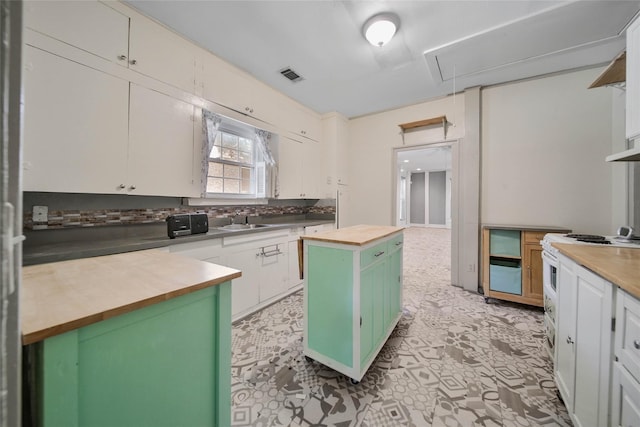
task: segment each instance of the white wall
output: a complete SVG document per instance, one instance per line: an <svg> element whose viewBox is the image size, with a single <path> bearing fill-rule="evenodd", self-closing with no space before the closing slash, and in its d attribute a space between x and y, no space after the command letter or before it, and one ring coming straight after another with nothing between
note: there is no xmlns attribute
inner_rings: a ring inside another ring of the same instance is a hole
<svg viewBox="0 0 640 427"><path fill-rule="evenodd" d="M613 122L612 118L613 88L586 89L601 70L593 69L534 80L488 88L482 91L481 222L496 224L522 224L564 226L579 232L603 234L612 234L612 166L603 160L612 150Z"/></svg>
<svg viewBox="0 0 640 427"><path fill-rule="evenodd" d="M446 115L449 121L456 124L448 129L447 139L456 139L464 136L464 96L456 95L455 102L452 96L391 111L384 112L350 120L348 146L350 203L348 225L363 224L392 225L394 208L393 189L395 178L393 174L393 165L394 161L393 148L434 142L443 140L443 132L441 127L430 129L425 132L419 132L406 135L405 146L398 124L406 123Z"/></svg>

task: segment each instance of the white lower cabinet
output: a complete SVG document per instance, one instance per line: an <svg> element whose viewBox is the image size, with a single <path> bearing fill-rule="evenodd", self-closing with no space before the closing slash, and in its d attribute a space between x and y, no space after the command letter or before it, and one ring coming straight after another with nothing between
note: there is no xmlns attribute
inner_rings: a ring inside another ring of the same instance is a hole
<svg viewBox="0 0 640 427"><path fill-rule="evenodd" d="M613 292L613 286L607 281L561 255L559 262L559 275L558 294L555 375L557 386L575 426L584 427L592 426L597 427L609 425L609 400L612 346Z"/></svg>
<svg viewBox="0 0 640 427"><path fill-rule="evenodd" d="M234 321L266 306L301 288L302 284L299 268L298 240L304 228L298 227L251 234L231 235L220 238L179 244L169 246L170 251L185 256L237 269L242 272L242 276L234 281L232 288L232 314ZM324 224L319 228L332 229L334 224Z"/></svg>
<svg viewBox="0 0 640 427"><path fill-rule="evenodd" d="M619 288L617 292L616 311L615 354L617 360L614 364L611 417L613 426L640 426L640 301Z"/></svg>

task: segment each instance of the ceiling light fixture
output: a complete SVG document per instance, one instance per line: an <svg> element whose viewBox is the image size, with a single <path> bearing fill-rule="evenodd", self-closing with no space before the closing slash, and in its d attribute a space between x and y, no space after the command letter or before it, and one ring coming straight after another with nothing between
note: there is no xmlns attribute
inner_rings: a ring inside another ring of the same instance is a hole
<svg viewBox="0 0 640 427"><path fill-rule="evenodd" d="M372 45L380 47L389 42L396 32L399 27L399 20L398 16L392 13L380 13L369 18L363 26L363 33L365 37Z"/></svg>

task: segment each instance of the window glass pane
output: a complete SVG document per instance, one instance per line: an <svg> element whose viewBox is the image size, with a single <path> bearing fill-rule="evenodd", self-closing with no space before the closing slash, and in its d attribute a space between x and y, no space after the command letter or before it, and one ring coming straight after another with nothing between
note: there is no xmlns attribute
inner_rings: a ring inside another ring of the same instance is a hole
<svg viewBox="0 0 640 427"><path fill-rule="evenodd" d="M237 149L238 145L238 139L239 137L235 135L224 133L222 135L222 146L226 148L232 148Z"/></svg>
<svg viewBox="0 0 640 427"><path fill-rule="evenodd" d="M251 191L251 169L249 168L242 168L241 171L241 183L240 185L241 189L241 193L250 193Z"/></svg>
<svg viewBox="0 0 640 427"><path fill-rule="evenodd" d="M207 178L207 192L214 193L219 193L223 192L223 179L221 178L213 178L209 177L211 178Z"/></svg>
<svg viewBox="0 0 640 427"><path fill-rule="evenodd" d="M210 176L221 177L223 176L223 164L215 162L209 162L209 171L208 175Z"/></svg>
<svg viewBox="0 0 640 427"><path fill-rule="evenodd" d="M252 153L250 152L240 151L239 154L239 159L238 159L240 163L249 164L253 164L252 157Z"/></svg>
<svg viewBox="0 0 640 427"><path fill-rule="evenodd" d="M236 179L224 179L224 193L239 193L240 185L239 187L240 181Z"/></svg>
<svg viewBox="0 0 640 427"><path fill-rule="evenodd" d="M238 166L228 165L224 165L224 177L227 178L232 178L236 179L240 178L240 167Z"/></svg>
<svg viewBox="0 0 640 427"><path fill-rule="evenodd" d="M249 139L245 138L239 138L239 150L250 152L253 151L253 141Z"/></svg>
<svg viewBox="0 0 640 427"><path fill-rule="evenodd" d="M222 159L232 161L238 161L238 151L234 149L227 148L223 148L222 151Z"/></svg>

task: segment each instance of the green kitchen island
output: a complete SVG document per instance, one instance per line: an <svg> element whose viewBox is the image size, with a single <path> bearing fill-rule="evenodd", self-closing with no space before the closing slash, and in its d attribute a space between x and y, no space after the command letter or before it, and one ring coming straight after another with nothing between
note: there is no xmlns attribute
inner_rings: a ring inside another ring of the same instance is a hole
<svg viewBox="0 0 640 427"><path fill-rule="evenodd" d="M304 351L305 356L315 360L347 376L355 383L360 381L399 321L402 312L403 254L403 229L399 227L359 225L321 233L304 236Z"/></svg>
<svg viewBox="0 0 640 427"><path fill-rule="evenodd" d="M60 427L122 427L229 426L231 407L231 280L241 276L240 271L158 250L134 252L24 267L21 292L21 328L26 362L23 368L28 396L23 416L25 426Z"/></svg>

